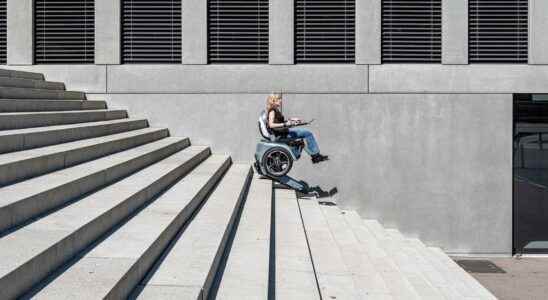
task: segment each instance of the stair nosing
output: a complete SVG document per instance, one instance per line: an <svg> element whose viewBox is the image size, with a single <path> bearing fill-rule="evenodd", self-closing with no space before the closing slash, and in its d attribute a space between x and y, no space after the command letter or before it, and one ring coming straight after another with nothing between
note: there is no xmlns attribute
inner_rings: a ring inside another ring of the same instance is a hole
<svg viewBox="0 0 548 300"><path fill-rule="evenodd" d="M134 118L128 117L128 118L109 120L88 122L67 124L46 126L15 129L0 130L0 138L6 136L22 135L26 134L47 132L60 131L70 129L99 126L113 124L126 123L144 121L149 121L145 118Z"/></svg>
<svg viewBox="0 0 548 300"><path fill-rule="evenodd" d="M47 156L86 148L91 146L98 145L97 143L93 143L93 140L108 139L105 143L112 142L145 134L167 130L167 128L159 127L148 127L140 129L134 130L108 135L86 139L52 145L31 149L7 153L0 155L0 166L2 166L30 159L34 159ZM63 146L67 146L71 147L68 149L58 149L60 150L55 149ZM46 151L51 149L58 150L49 153L45 153ZM32 154L36 153L40 155L30 155L24 156L29 153ZM6 161L6 157L13 157L12 159ZM70 146L78 145L74 147Z"/></svg>
<svg viewBox="0 0 548 300"><path fill-rule="evenodd" d="M58 114L68 114L85 113L83 114L98 112L126 112L126 110L124 109L91 109L89 110L80 110L58 111L41 111L19 112L0 112L0 117L4 115L10 116L19 115L37 115Z"/></svg>

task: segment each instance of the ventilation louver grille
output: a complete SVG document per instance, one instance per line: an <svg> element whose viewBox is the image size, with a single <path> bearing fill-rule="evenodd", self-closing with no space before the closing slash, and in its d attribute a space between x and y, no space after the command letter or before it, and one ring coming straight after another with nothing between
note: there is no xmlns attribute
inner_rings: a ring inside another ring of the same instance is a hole
<svg viewBox="0 0 548 300"><path fill-rule="evenodd" d="M47 64L50 63L94 63L94 0L35 0L35 62Z"/></svg>
<svg viewBox="0 0 548 300"><path fill-rule="evenodd" d="M474 63L527 63L528 55L528 0L469 0L469 62Z"/></svg>
<svg viewBox="0 0 548 300"><path fill-rule="evenodd" d="M181 43L181 0L122 0L122 59L123 63L181 63L182 56Z"/></svg>
<svg viewBox="0 0 548 300"><path fill-rule="evenodd" d="M441 0L382 0L382 61L386 63L441 63Z"/></svg>
<svg viewBox="0 0 548 300"><path fill-rule="evenodd" d="M295 31L296 51L295 58L297 63L354 63L355 59L355 0L295 0L295 23L296 27Z"/></svg>
<svg viewBox="0 0 548 300"><path fill-rule="evenodd" d="M209 62L214 63L268 63L269 51L268 52L269 35L268 31L269 17L269 0L209 0L208 5L209 35L209 51L208 49Z"/></svg>
<svg viewBox="0 0 548 300"><path fill-rule="evenodd" d="M0 0L0 64L6 64L7 60L7 0Z"/></svg>

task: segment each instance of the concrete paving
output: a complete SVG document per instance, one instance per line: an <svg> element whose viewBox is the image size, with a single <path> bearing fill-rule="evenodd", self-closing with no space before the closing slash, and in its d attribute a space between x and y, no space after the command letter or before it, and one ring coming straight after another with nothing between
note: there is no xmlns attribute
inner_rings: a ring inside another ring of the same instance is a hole
<svg viewBox="0 0 548 300"><path fill-rule="evenodd" d="M469 273L475 278L485 287L491 291L499 300L519 300L523 299L538 300L545 300L548 294L548 259L544 257L534 258L536 257L523 257L519 259L508 257L497 258L495 257L451 257L456 260L463 259L469 260L476 259L489 260L505 271L506 273L489 274L483 273Z"/></svg>

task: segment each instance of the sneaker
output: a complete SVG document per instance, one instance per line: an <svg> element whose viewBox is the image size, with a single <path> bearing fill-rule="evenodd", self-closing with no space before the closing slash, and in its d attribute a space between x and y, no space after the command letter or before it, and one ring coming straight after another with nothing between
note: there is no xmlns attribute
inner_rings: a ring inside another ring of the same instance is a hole
<svg viewBox="0 0 548 300"><path fill-rule="evenodd" d="M316 164L317 163L328 160L329 159L328 156L320 154L316 154L314 155L313 155L311 159L312 159L312 163Z"/></svg>

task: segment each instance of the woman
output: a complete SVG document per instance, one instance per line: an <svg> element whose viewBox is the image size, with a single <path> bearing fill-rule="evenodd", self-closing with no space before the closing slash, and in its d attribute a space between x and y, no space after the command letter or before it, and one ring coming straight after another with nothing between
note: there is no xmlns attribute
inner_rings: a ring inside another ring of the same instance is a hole
<svg viewBox="0 0 548 300"><path fill-rule="evenodd" d="M282 97L278 94L272 94L267 99L266 111L268 120L268 127L271 129L275 129L276 134L285 135L291 139L299 139L301 138L305 140L306 146L305 150L311 157L313 163L318 163L322 161L328 160L328 156L320 154L320 150L313 134L309 130L302 128L286 128L299 123L303 121L297 118L293 118L286 120L281 112L282 102Z"/></svg>

